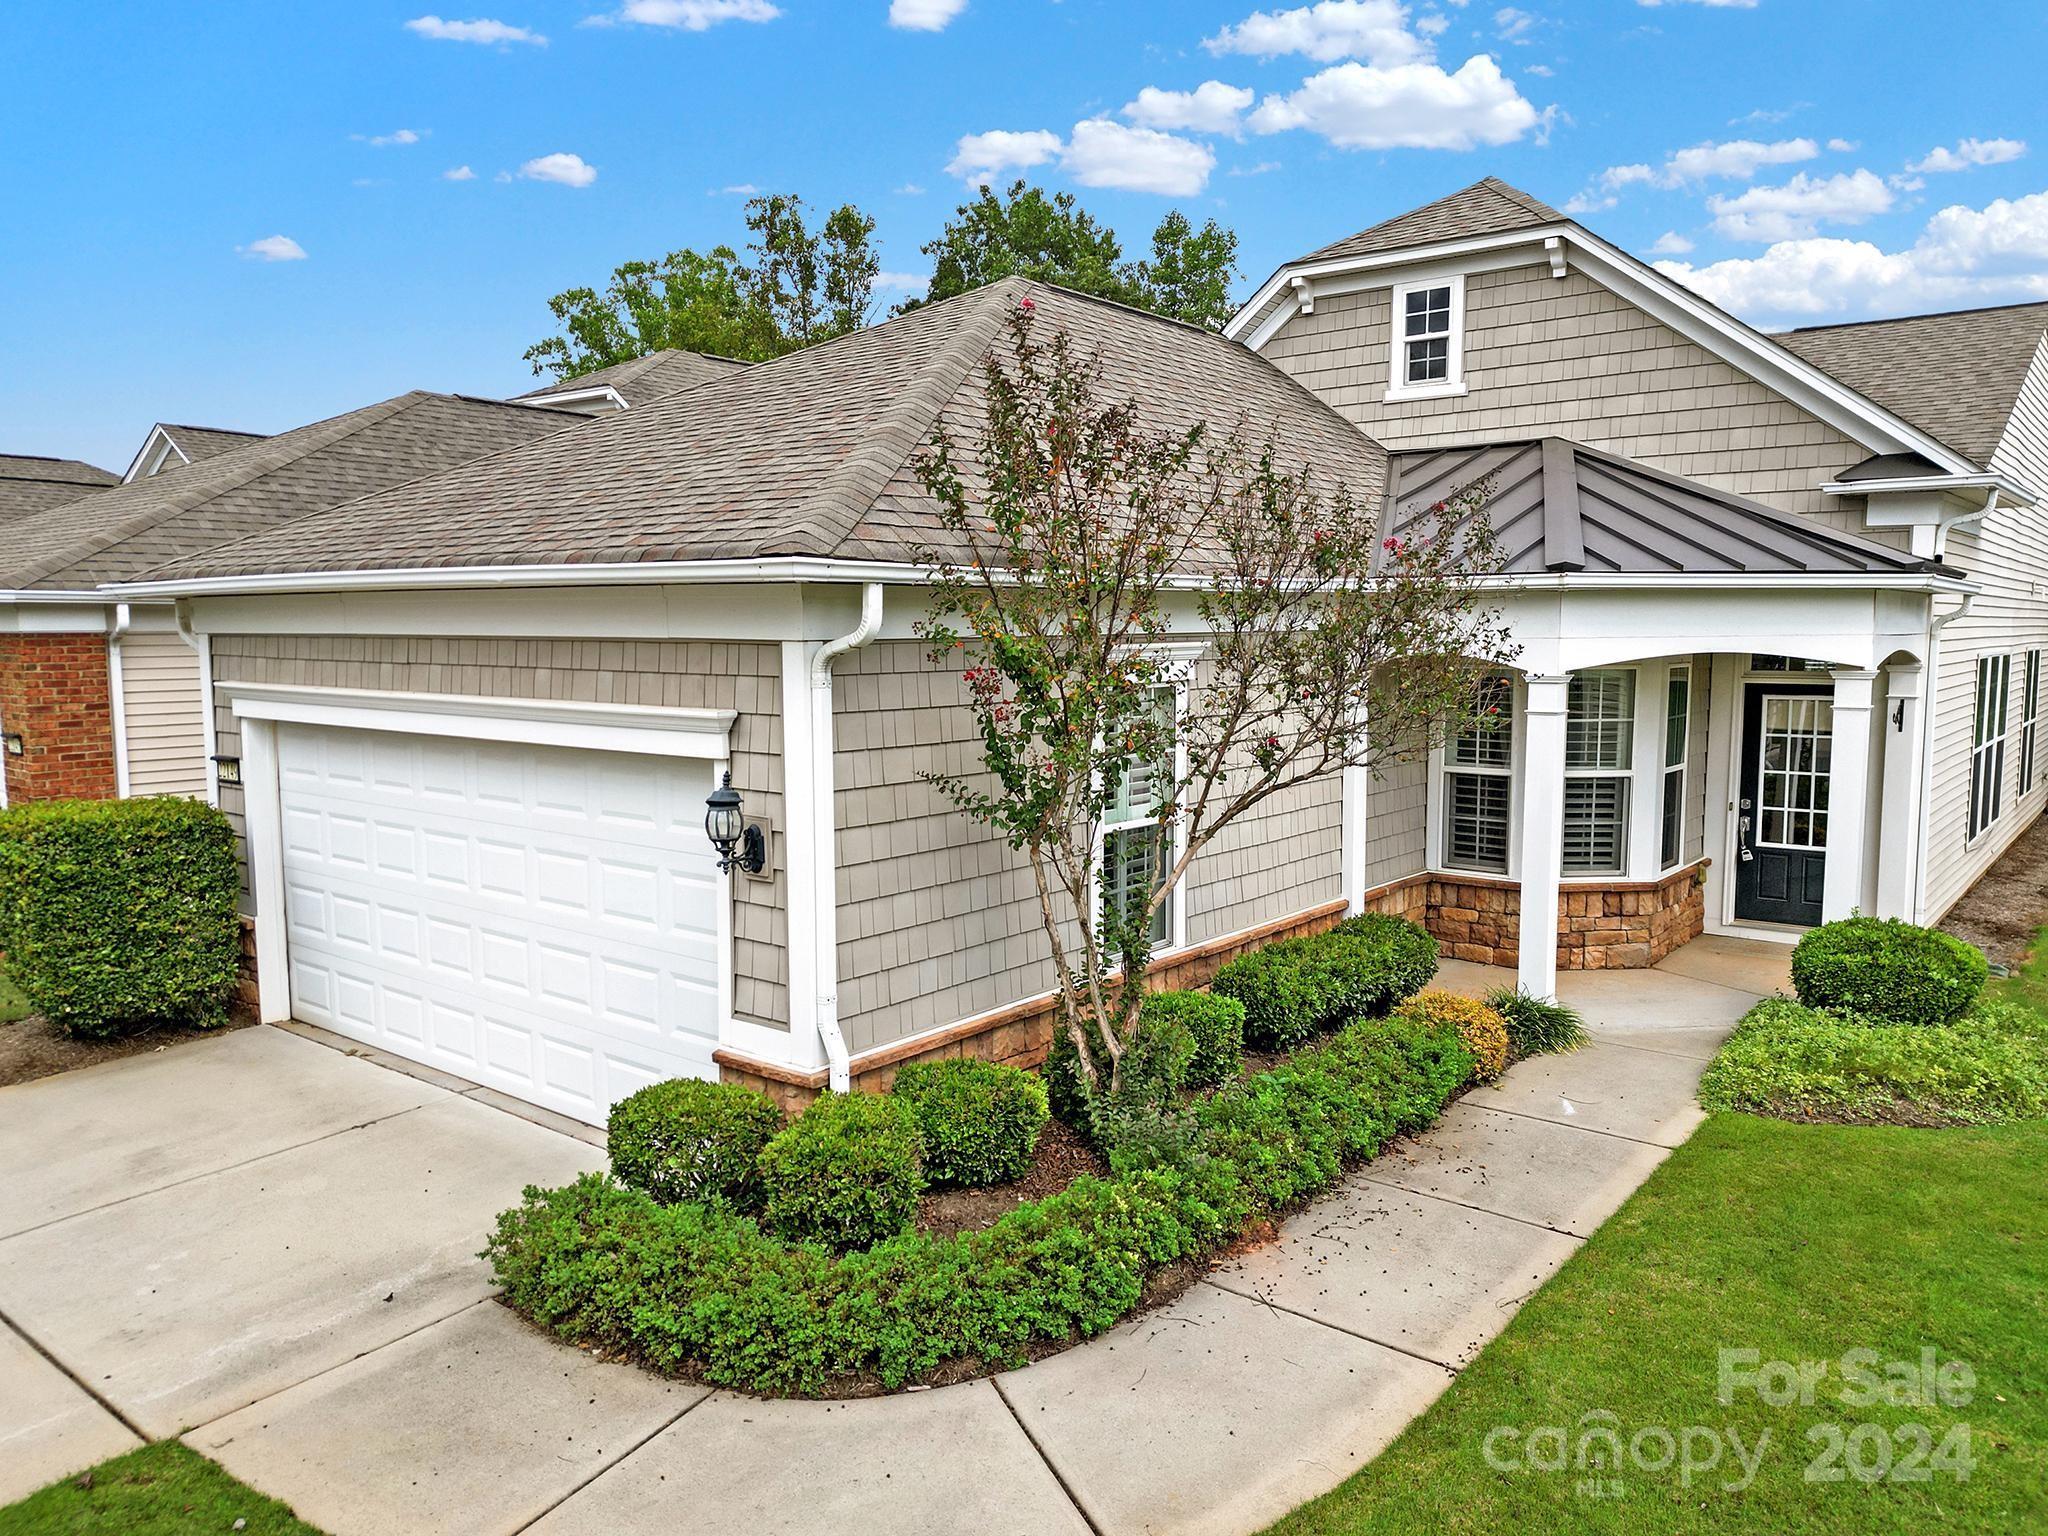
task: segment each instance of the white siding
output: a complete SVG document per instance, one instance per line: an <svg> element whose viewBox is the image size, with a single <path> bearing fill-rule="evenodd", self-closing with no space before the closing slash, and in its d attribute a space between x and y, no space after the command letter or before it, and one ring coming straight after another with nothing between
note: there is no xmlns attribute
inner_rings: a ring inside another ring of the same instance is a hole
<svg viewBox="0 0 2048 1536"><path fill-rule="evenodd" d="M202 713L199 659L194 649L175 633L129 632L119 641L129 790L130 795L178 794L200 796L205 793L208 769Z"/></svg>

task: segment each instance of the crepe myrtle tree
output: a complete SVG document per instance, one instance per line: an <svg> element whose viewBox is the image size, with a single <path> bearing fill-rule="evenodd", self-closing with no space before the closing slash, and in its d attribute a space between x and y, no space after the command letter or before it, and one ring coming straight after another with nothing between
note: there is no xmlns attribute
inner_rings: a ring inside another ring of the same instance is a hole
<svg viewBox="0 0 2048 1536"><path fill-rule="evenodd" d="M1063 330L1044 338L1028 297L1008 319L1008 341L985 362L986 404L978 442L964 450L941 424L916 462L945 536L924 553L935 574L920 631L935 664L959 670L981 743L982 771L925 775L961 812L992 829L1029 861L1059 982L1059 1014L1093 1103L1115 1093L1131 1054L1143 988L1119 983L1145 974L1166 904L1204 848L1266 801L1345 767L1374 770L1427 749L1451 719L1465 720L1480 679L1512 654L1501 616L1482 602L1482 579L1497 566L1481 485L1459 492L1398 533L1381 536L1373 508L1236 429L1148 427L1137 402L1109 397L1099 353L1083 356ZM1104 823L1129 820L1134 801L1153 822L1138 846L1103 858Z"/></svg>

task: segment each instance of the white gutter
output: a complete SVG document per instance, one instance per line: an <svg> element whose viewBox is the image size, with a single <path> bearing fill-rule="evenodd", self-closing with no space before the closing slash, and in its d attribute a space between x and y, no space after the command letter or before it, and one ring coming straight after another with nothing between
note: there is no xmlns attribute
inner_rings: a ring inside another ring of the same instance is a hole
<svg viewBox="0 0 2048 1536"><path fill-rule="evenodd" d="M192 628L189 602L180 601L174 604L174 617L178 635L196 654L200 674L201 716L203 740L206 803L217 807L219 803L218 764L214 761L218 751L216 707L210 637L197 634Z"/></svg>
<svg viewBox="0 0 2048 1536"><path fill-rule="evenodd" d="M870 644L882 625L885 584L870 580L863 589L860 619L854 630L824 643L811 657L809 669L810 753L808 828L813 851L809 876L812 910L811 933L816 1001L815 1025L828 1062L828 1086L837 1093L850 1090L850 1055L839 1025L837 987L836 860L836 828L834 766L833 663L839 656Z"/></svg>
<svg viewBox="0 0 2048 1536"><path fill-rule="evenodd" d="M128 631L131 620L130 604L122 602L114 605L114 619L107 632L107 657L109 684L109 697L117 797L124 799L129 796L128 747L125 714L125 694L121 655L121 639Z"/></svg>
<svg viewBox="0 0 2048 1536"><path fill-rule="evenodd" d="M1994 500L2001 492L2026 505L2034 505L2040 498L2040 493L2024 483L2000 473L1912 476L1846 481L1830 481L1819 486L1821 493L1838 496L1976 490L1990 491Z"/></svg>

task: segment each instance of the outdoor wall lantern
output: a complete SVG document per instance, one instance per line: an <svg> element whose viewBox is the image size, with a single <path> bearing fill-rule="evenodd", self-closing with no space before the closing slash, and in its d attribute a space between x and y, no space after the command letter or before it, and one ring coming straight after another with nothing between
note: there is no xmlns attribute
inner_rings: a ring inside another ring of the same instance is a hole
<svg viewBox="0 0 2048 1536"><path fill-rule="evenodd" d="M25 748L23 735L18 732L9 732L0 737L0 745L4 745L5 755L18 757L24 755Z"/></svg>
<svg viewBox="0 0 2048 1536"><path fill-rule="evenodd" d="M243 783L240 757L225 755L214 755L210 760L216 765L217 783L224 786L239 786Z"/></svg>
<svg viewBox="0 0 2048 1536"><path fill-rule="evenodd" d="M707 798L706 833L718 853L721 872L729 873L736 868L756 875L764 869L766 858L766 841L761 827L746 822L741 795L731 787L731 773L724 773L722 784Z"/></svg>

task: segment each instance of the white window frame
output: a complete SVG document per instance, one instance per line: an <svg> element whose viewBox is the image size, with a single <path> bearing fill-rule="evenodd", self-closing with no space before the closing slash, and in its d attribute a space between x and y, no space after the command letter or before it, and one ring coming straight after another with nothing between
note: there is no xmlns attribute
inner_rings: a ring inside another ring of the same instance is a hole
<svg viewBox="0 0 2048 1536"><path fill-rule="evenodd" d="M1157 826L1160 818L1156 814L1113 821L1105 819L1096 829L1092 857L1091 882L1096 903L1096 921L1101 923L1101 877L1107 841L1114 834L1140 828ZM1175 736L1173 773L1176 786L1185 780L1187 772L1186 745L1182 727L1188 708L1188 686L1185 681L1155 684L1154 692L1173 694ZM1154 944L1153 958L1187 947L1185 883L1168 894L1166 936ZM1169 866L1180 858L1185 850L1185 823L1177 819L1163 856Z"/></svg>
<svg viewBox="0 0 2048 1536"><path fill-rule="evenodd" d="M1430 830L1438 853L1435 863L1438 868L1484 878L1511 879L1515 868L1519 831L1520 756L1522 744L1519 723L1522 707L1520 682L1512 673L1497 674L1506 687L1508 759L1504 764L1462 763L1454 756L1461 731L1448 734L1443 747L1433 754L1436 760L1433 778L1438 800ZM1457 777L1500 778L1508 784L1508 808L1506 842L1502 864L1497 868L1455 864L1451 854L1450 819L1453 812L1451 781Z"/></svg>
<svg viewBox="0 0 2048 1536"><path fill-rule="evenodd" d="M2016 797L2023 798L2033 790L2036 776L2042 652L2038 647L2025 651L2023 658Z"/></svg>
<svg viewBox="0 0 2048 1536"><path fill-rule="evenodd" d="M1663 692L1664 708L1659 724L1658 825L1657 863L1660 873L1667 873L1685 864L1685 799L1691 749L1691 724L1694 702L1691 663L1674 663L1668 668ZM1681 682L1685 685L1686 697L1679 756L1675 763L1670 760L1670 715L1672 686ZM1674 804L1678 831L1672 859L1663 859L1666 804ZM1667 788L1674 774L1679 782L1675 803L1670 800Z"/></svg>
<svg viewBox="0 0 2048 1536"><path fill-rule="evenodd" d="M1392 290L1389 339L1389 369L1387 399L1391 401L1454 397L1466 394L1463 347L1465 306L1465 282L1463 273L1441 273L1396 284ZM1441 288L1449 288L1449 332L1410 338L1406 332L1407 299L1410 294ZM1409 340L1436 340L1442 334L1448 339L1445 379L1414 383L1407 381Z"/></svg>
<svg viewBox="0 0 2048 1536"><path fill-rule="evenodd" d="M1620 823L1617 839L1618 858L1613 868L1572 870L1560 862L1561 873L1566 880L1608 880L1629 878L1632 830L1639 809L1635 804L1638 754L1636 741L1642 709L1640 669L1631 666L1578 668L1572 675L1572 680L1600 673L1628 677L1629 710L1620 720L1619 740L1626 744L1627 761L1618 766L1572 767L1568 759L1563 781L1567 801L1572 782L1597 779L1614 780L1621 784ZM1570 734L1571 719L1568 702L1566 721L1567 742Z"/></svg>
<svg viewBox="0 0 2048 1536"><path fill-rule="evenodd" d="M1969 786L1967 841L1972 844L1995 826L2002 814L2010 687L2010 654L1981 655L1977 660Z"/></svg>

